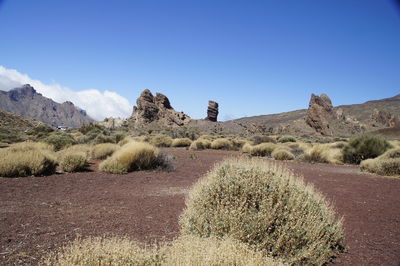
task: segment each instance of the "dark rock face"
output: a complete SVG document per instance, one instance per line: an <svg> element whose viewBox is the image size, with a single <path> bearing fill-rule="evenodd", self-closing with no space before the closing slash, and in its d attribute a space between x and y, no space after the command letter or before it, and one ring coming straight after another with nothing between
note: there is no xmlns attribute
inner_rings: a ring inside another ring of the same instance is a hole
<svg viewBox="0 0 400 266"><path fill-rule="evenodd" d="M329 97L325 94L318 96L312 93L306 118L306 122L309 126L313 128L319 133L323 135L330 135L331 131L329 127L330 127L328 121L328 116L332 115L333 106L331 101Z"/></svg>
<svg viewBox="0 0 400 266"><path fill-rule="evenodd" d="M218 115L219 111L219 106L217 102L213 101L210 100L208 104L207 115L206 119L213 122L216 122L217 120Z"/></svg>
<svg viewBox="0 0 400 266"><path fill-rule="evenodd" d="M394 127L400 126L400 118L393 115L388 112L381 110L375 108L372 113L371 116L372 121L374 126Z"/></svg>
<svg viewBox="0 0 400 266"><path fill-rule="evenodd" d="M186 124L190 121L190 117L182 112L176 112L172 107L168 98L164 95L158 92L154 98L153 94L147 89L142 92L140 96L136 102L138 106L134 106L132 116L128 120L128 125L132 128L139 128L151 123L157 123L163 126L181 126Z"/></svg>
<svg viewBox="0 0 400 266"><path fill-rule="evenodd" d="M95 121L87 115L85 111L78 108L71 102L68 101L61 104L57 103L50 99L43 96L39 93L30 85L26 84L19 88L16 88L7 92L3 91L0 91L0 109L1 109L14 114L32 118L55 127L57 126L80 127L83 125Z"/></svg>

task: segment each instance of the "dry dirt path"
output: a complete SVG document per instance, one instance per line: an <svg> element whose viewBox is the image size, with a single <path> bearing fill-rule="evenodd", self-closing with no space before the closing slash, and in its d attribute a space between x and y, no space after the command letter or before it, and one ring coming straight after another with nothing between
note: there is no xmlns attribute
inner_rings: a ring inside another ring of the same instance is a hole
<svg viewBox="0 0 400 266"><path fill-rule="evenodd" d="M188 188L210 169L215 162L238 153L222 151L206 151L194 152L181 149L164 149L176 157L176 172L136 172L125 175L114 175L97 172L89 172L70 174L64 174L35 178L0 178L0 264L34 264L47 250L53 250L78 236L126 235L132 239L148 243L153 243L174 238L179 232L178 217L184 207L184 198ZM334 262L338 265L398 265L400 261L400 202L400 179L393 179L361 174L357 167L345 166L333 166L320 164L286 163L297 173L303 175L306 182L311 182L333 202L339 215L345 217L346 244L351 248L348 253L342 255Z"/></svg>

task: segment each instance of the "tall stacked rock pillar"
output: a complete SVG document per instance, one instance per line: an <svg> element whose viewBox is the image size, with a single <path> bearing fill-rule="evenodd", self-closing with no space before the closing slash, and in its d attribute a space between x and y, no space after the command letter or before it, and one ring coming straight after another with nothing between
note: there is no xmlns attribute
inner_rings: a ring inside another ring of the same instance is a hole
<svg viewBox="0 0 400 266"><path fill-rule="evenodd" d="M207 118L206 119L213 122L217 122L217 119L219 111L218 110L219 106L217 102L213 101L210 100L208 104L207 114Z"/></svg>

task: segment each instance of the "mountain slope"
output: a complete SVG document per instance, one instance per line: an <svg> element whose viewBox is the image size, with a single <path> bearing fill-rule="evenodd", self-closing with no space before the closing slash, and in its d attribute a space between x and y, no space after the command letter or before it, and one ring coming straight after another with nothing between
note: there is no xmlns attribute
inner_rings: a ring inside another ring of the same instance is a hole
<svg viewBox="0 0 400 266"><path fill-rule="evenodd" d="M53 129L41 122L28 118L6 112L7 111L0 110L0 142L10 143L24 140L29 139L29 133L51 132Z"/></svg>
<svg viewBox="0 0 400 266"><path fill-rule="evenodd" d="M8 112L26 117L29 117L43 122L54 127L58 126L79 127L83 125L95 121L87 115L85 111L78 108L71 102L65 102L61 104L55 102L51 99L44 97L31 86L27 84L9 91L0 91L0 109L4 110Z"/></svg>

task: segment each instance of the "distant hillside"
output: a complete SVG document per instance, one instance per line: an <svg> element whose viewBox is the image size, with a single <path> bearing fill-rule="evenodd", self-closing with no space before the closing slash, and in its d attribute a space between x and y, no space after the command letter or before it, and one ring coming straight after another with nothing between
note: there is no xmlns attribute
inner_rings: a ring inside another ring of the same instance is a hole
<svg viewBox="0 0 400 266"><path fill-rule="evenodd" d="M51 132L52 128L45 124L41 122L28 118L23 117L18 115L16 115L0 110L0 142L10 143L29 139L29 135L36 135L41 132Z"/></svg>
<svg viewBox="0 0 400 266"><path fill-rule="evenodd" d="M4 110L8 112L26 117L29 117L43 122L54 127L58 126L79 127L83 125L95 121L87 115L85 111L78 108L71 102L65 102L61 104L55 102L51 99L44 97L31 86L27 84L9 91L0 91L0 109Z"/></svg>
<svg viewBox="0 0 400 266"><path fill-rule="evenodd" d="M365 132L370 132L398 126L400 114L400 94L393 97L379 100L369 101L361 104L345 105L333 107L329 111L319 115L326 120L328 131L327 135L338 136L349 136L353 134ZM232 125L238 125L243 128L248 129L254 133L280 133L297 135L306 134L315 134L322 133L309 125L306 121L313 104L311 99L309 110L305 109L276 114L247 117L229 121L225 123Z"/></svg>

